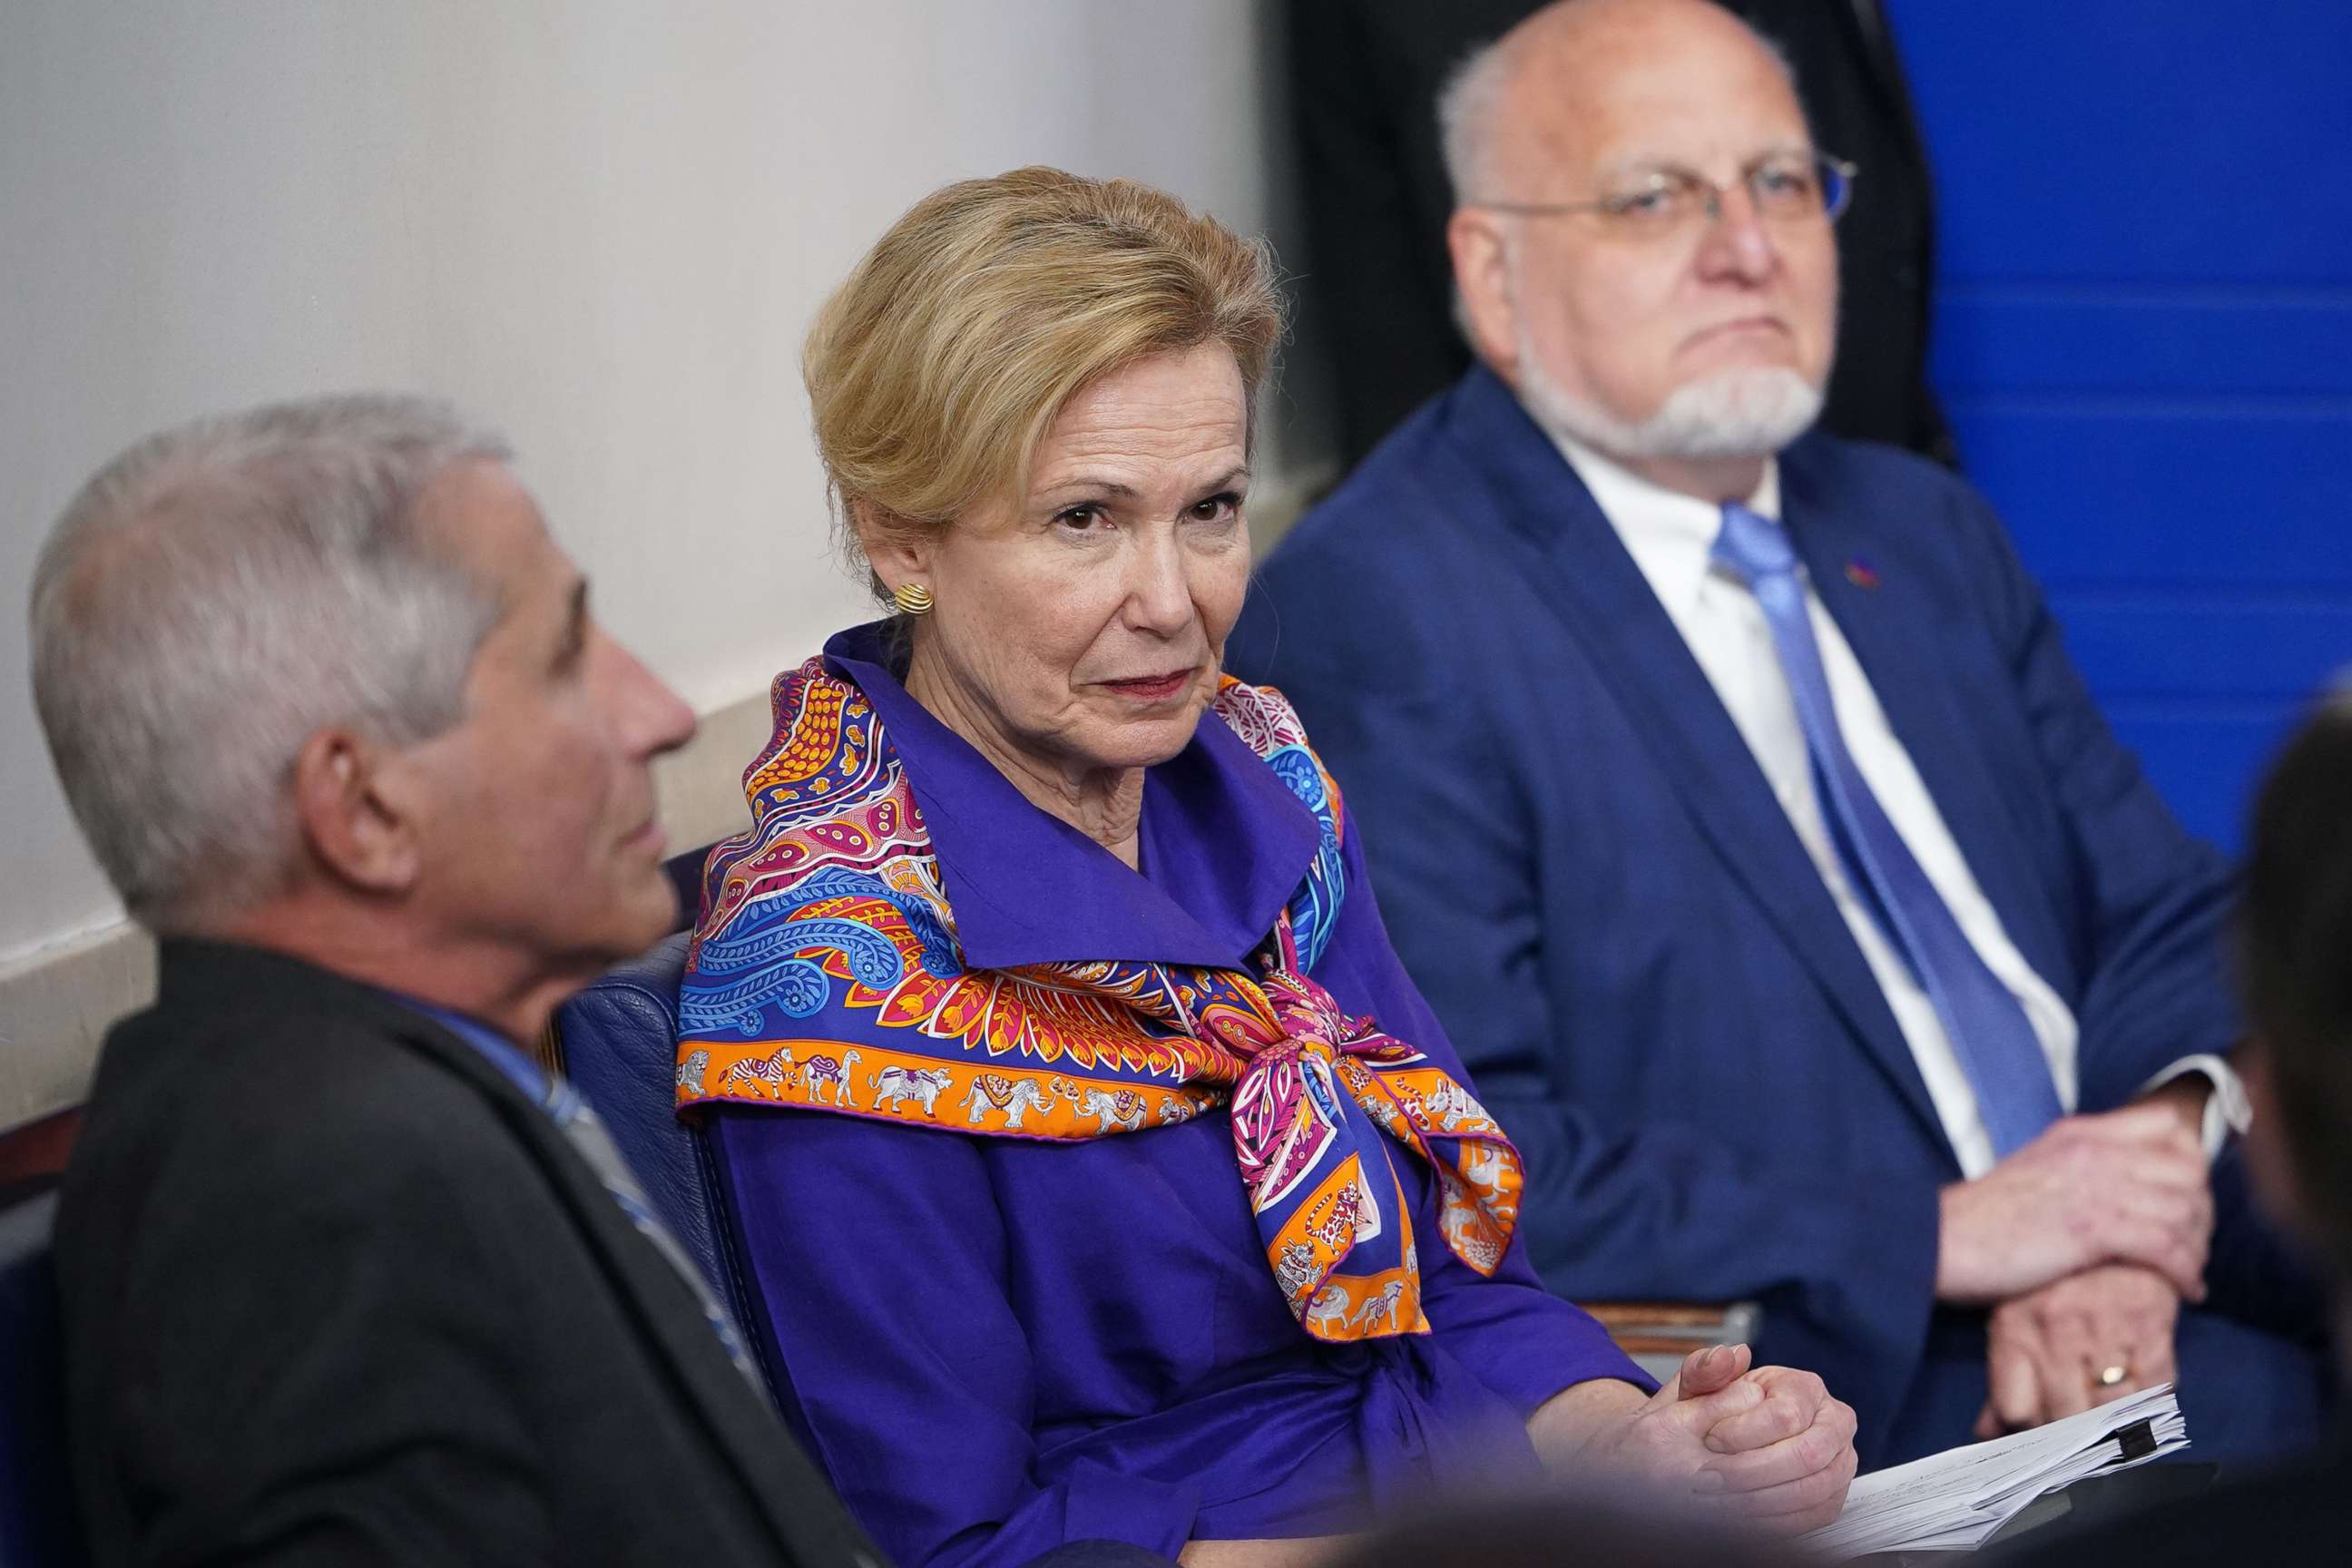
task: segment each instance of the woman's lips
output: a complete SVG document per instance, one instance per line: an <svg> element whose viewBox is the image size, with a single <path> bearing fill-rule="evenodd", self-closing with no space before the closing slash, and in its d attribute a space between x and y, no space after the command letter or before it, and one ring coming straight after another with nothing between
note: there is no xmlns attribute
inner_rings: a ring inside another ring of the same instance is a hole
<svg viewBox="0 0 2352 1568"><path fill-rule="evenodd" d="M1183 692L1191 684L1193 671L1189 668L1160 675L1099 682L1106 689L1147 704L1165 701Z"/></svg>

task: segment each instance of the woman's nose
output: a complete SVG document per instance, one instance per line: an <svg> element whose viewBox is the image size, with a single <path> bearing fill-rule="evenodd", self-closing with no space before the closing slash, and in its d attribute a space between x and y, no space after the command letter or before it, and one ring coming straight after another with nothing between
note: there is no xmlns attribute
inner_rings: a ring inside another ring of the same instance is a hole
<svg viewBox="0 0 2352 1568"><path fill-rule="evenodd" d="M1139 549L1131 563L1129 594L1129 614L1137 626L1166 634L1180 630L1193 617L1192 594L1184 561L1173 540L1156 541Z"/></svg>

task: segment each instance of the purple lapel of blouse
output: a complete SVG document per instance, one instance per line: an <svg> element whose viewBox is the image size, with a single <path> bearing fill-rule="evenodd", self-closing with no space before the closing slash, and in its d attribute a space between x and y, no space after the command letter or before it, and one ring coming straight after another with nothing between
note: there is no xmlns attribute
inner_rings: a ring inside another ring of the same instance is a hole
<svg viewBox="0 0 2352 1568"><path fill-rule="evenodd" d="M898 752L931 839L966 963L979 969L1046 963L1122 960L1236 968L1263 940L1306 874L1320 838L1315 816L1224 722L1207 714L1183 752L1148 772L1139 832L1140 876L1085 835L1030 804L990 762L909 696L895 673L881 622L836 633L824 650L832 671L856 685L874 707Z"/></svg>

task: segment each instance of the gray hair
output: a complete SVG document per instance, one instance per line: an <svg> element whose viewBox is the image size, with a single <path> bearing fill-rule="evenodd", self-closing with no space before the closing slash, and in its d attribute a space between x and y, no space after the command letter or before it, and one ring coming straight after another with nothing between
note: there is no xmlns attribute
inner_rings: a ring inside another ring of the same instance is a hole
<svg viewBox="0 0 2352 1568"><path fill-rule="evenodd" d="M1499 37L1472 49L1447 75L1435 101L1443 159L1456 205L1497 195L1486 184L1488 156L1513 61Z"/></svg>
<svg viewBox="0 0 2352 1568"><path fill-rule="evenodd" d="M1456 205L1514 195L1528 200L1526 193L1503 193L1492 187L1490 159L1517 51L1507 47L1511 32L1471 49L1449 72L1438 94L1435 106L1444 163ZM1802 98L1790 58L1776 40L1735 16L1786 76L1803 112Z"/></svg>
<svg viewBox="0 0 2352 1568"><path fill-rule="evenodd" d="M495 597L418 533L415 503L432 479L453 462L508 458L506 445L435 400L357 395L287 403L198 421L143 439L89 479L56 523L35 569L30 608L35 700L67 798L99 861L134 919L159 933L195 930L285 887L299 845L287 783L300 746L321 726L347 725L390 746L408 746L445 731L463 715L467 672L500 611Z"/></svg>

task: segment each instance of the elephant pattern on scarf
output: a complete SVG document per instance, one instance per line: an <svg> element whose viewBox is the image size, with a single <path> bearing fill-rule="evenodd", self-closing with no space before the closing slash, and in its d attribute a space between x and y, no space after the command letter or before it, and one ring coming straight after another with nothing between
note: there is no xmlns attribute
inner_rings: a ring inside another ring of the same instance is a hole
<svg viewBox="0 0 2352 1568"><path fill-rule="evenodd" d="M1112 1090L1093 1087L1083 1089L1076 1114L1097 1119L1100 1132L1107 1135L1115 1125L1124 1131L1138 1131L1142 1126L1148 1103L1145 1097L1136 1090L1126 1089Z"/></svg>
<svg viewBox="0 0 2352 1568"><path fill-rule="evenodd" d="M871 1110L897 1110L902 1101L912 1100L929 1119L936 1120L938 1097L952 1083L952 1074L943 1068L910 1068L894 1063L880 1068L871 1082Z"/></svg>
<svg viewBox="0 0 2352 1568"><path fill-rule="evenodd" d="M974 1074L971 1089L958 1108L969 1110L968 1126L985 1126L987 1114L992 1110L1003 1115L1003 1131L1022 1131L1027 1111L1047 1112L1056 1102L1056 1093L1075 1100L1076 1087L1057 1076L1044 1089L1031 1077L1015 1078L994 1072L986 1071Z"/></svg>

